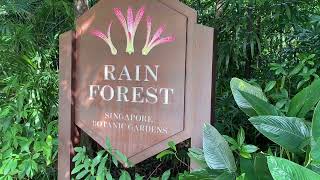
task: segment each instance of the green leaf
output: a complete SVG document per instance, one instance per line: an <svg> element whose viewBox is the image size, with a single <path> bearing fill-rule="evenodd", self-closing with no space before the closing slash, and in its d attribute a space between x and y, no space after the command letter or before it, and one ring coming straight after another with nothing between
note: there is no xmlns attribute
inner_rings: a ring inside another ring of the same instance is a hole
<svg viewBox="0 0 320 180"><path fill-rule="evenodd" d="M74 151L78 153L81 152L85 152L85 147L81 148L83 147L76 147L75 146Z"/></svg>
<svg viewBox="0 0 320 180"><path fill-rule="evenodd" d="M171 172L170 169L166 171L162 174L161 179L162 180L168 180L170 176Z"/></svg>
<svg viewBox="0 0 320 180"><path fill-rule="evenodd" d="M237 143L240 145L238 146L242 146L245 140L245 133L242 127L240 127L240 128L237 135Z"/></svg>
<svg viewBox="0 0 320 180"><path fill-rule="evenodd" d="M180 174L179 176L179 180L229 180L234 179L234 176L228 172L226 172L222 170L215 170L207 168L205 169L204 169L193 171L190 173Z"/></svg>
<svg viewBox="0 0 320 180"><path fill-rule="evenodd" d="M207 168L208 166L205 160L203 150L198 148L189 148L188 156L190 157L190 161L193 161L194 162L202 168Z"/></svg>
<svg viewBox="0 0 320 180"><path fill-rule="evenodd" d="M271 81L267 83L265 88L264 91L264 92L268 92L274 88L276 84L276 81Z"/></svg>
<svg viewBox="0 0 320 180"><path fill-rule="evenodd" d="M118 158L117 160L116 156L113 155L111 156L113 164L117 167L118 167Z"/></svg>
<svg viewBox="0 0 320 180"><path fill-rule="evenodd" d="M79 160L81 156L81 153L77 153L72 159L72 162L75 162Z"/></svg>
<svg viewBox="0 0 320 180"><path fill-rule="evenodd" d="M19 144L21 148L21 152L30 152L29 148L31 143L33 142L32 139L29 139L25 137L17 137L18 141Z"/></svg>
<svg viewBox="0 0 320 180"><path fill-rule="evenodd" d="M291 19L291 10L289 6L285 3L284 4L286 10L286 14L289 19Z"/></svg>
<svg viewBox="0 0 320 180"><path fill-rule="evenodd" d="M122 169L121 175L119 179L120 180L131 180L131 176L130 175L127 171L123 170Z"/></svg>
<svg viewBox="0 0 320 180"><path fill-rule="evenodd" d="M169 150L165 150L160 153L156 156L157 159L161 159L161 158L170 154L176 154L174 152L168 149Z"/></svg>
<svg viewBox="0 0 320 180"><path fill-rule="evenodd" d="M52 149L52 144L51 146L46 143L44 145L43 143L42 150L43 148L43 153L46 158L46 163L47 165L51 164Z"/></svg>
<svg viewBox="0 0 320 180"><path fill-rule="evenodd" d="M254 169L255 173L259 180L273 180L273 179L269 170L267 162L267 159L265 155L261 153L257 153L254 159Z"/></svg>
<svg viewBox="0 0 320 180"><path fill-rule="evenodd" d="M297 74L303 69L304 65L305 64L301 63L295 67L289 74L288 77L289 77L293 76Z"/></svg>
<svg viewBox="0 0 320 180"><path fill-rule="evenodd" d="M312 134L311 143L311 155L312 159L319 163L320 163L320 102L319 102L314 111L314 113L312 121L311 136Z"/></svg>
<svg viewBox="0 0 320 180"><path fill-rule="evenodd" d="M85 169L79 173L76 177L76 179L82 179L83 177L89 173L90 172L86 169Z"/></svg>
<svg viewBox="0 0 320 180"><path fill-rule="evenodd" d="M251 38L250 43L251 57L254 58L254 52L255 46L254 48L255 43Z"/></svg>
<svg viewBox="0 0 320 180"><path fill-rule="evenodd" d="M235 178L237 179L235 180L246 180L246 174L244 173L239 176ZM249 177L248 179L250 179Z"/></svg>
<svg viewBox="0 0 320 180"><path fill-rule="evenodd" d="M270 156L268 158L267 156L268 166L269 168L273 178L276 180L318 180L320 179L320 175L306 168L288 160L276 157Z"/></svg>
<svg viewBox="0 0 320 180"><path fill-rule="evenodd" d="M215 169L225 169L232 173L236 172L236 167L234 158L232 153L228 145L228 144L223 137L214 127L209 124L205 124L204 126L203 135L203 146L204 156L207 163L210 168Z"/></svg>
<svg viewBox="0 0 320 180"><path fill-rule="evenodd" d="M176 152L177 151L175 142L171 141L169 141L168 144L169 147Z"/></svg>
<svg viewBox="0 0 320 180"><path fill-rule="evenodd" d="M124 163L124 166L127 167L129 165L128 158L122 153L118 150L115 150L115 155L119 158L122 163Z"/></svg>
<svg viewBox="0 0 320 180"><path fill-rule="evenodd" d="M230 85L233 96L237 104L241 110L245 112L249 117L258 115L250 103L241 95L240 91L242 91L248 93L257 97L266 102L267 102L267 99L264 94L261 88L259 88L248 83L242 80L237 78L233 78L230 82Z"/></svg>
<svg viewBox="0 0 320 180"><path fill-rule="evenodd" d="M257 130L272 141L278 144L291 152L300 153L304 152L301 149L306 140L309 138L310 134L309 130L305 123L304 123L302 119L291 117L269 116L256 116L258 117L253 117L249 119L249 120Z"/></svg>
<svg viewBox="0 0 320 180"><path fill-rule="evenodd" d="M313 161L313 162L310 163L307 168L310 169L318 174L320 174L320 162L319 164Z"/></svg>
<svg viewBox="0 0 320 180"><path fill-rule="evenodd" d="M107 180L113 180L113 178L110 172L111 171L107 171L106 176Z"/></svg>
<svg viewBox="0 0 320 180"><path fill-rule="evenodd" d="M240 148L240 146L236 140L226 135L223 135L223 136L227 142L238 149Z"/></svg>
<svg viewBox="0 0 320 180"><path fill-rule="evenodd" d="M257 180L257 179L254 169L254 164L253 160L250 159L240 158L240 169L242 174L245 174L245 179L252 180Z"/></svg>
<svg viewBox="0 0 320 180"><path fill-rule="evenodd" d="M96 154L98 155L92 160L92 164L91 165L93 169L96 165L98 165L101 160L102 157L105 152L106 151L100 151Z"/></svg>
<svg viewBox="0 0 320 180"><path fill-rule="evenodd" d="M241 150L248 153L252 153L256 152L259 148L253 145L245 145L241 147Z"/></svg>
<svg viewBox="0 0 320 180"><path fill-rule="evenodd" d="M0 168L0 173L3 168L3 172L1 173L0 174L4 174L5 176L7 175L16 169L17 165L17 160L13 159L8 159L4 161L1 168L1 165Z"/></svg>
<svg viewBox="0 0 320 180"><path fill-rule="evenodd" d="M296 95L293 98L290 103L288 111L288 116L295 117L301 117L301 118L305 117L308 112L312 110L313 107L319 102L320 98L320 93L319 89L320 85L320 79L316 80L309 86L305 88Z"/></svg>
<svg viewBox="0 0 320 180"><path fill-rule="evenodd" d="M251 159L252 158L251 154L244 151L240 150L240 156L247 159Z"/></svg>
<svg viewBox="0 0 320 180"><path fill-rule="evenodd" d="M84 164L81 164L77 166L72 170L71 175L72 173L72 175L77 173L82 169L84 168Z"/></svg>
<svg viewBox="0 0 320 180"><path fill-rule="evenodd" d="M138 175L140 174L135 174L135 180L143 180L144 176Z"/></svg>
<svg viewBox="0 0 320 180"><path fill-rule="evenodd" d="M105 165L106 167L106 162L108 159L108 154L106 154L105 157L104 156L98 166L97 173L97 175L101 176L100 175L104 176L106 174L104 173L106 168Z"/></svg>
<svg viewBox="0 0 320 180"><path fill-rule="evenodd" d="M242 96L246 99L255 111L257 115L278 115L277 108L267 102L255 96L245 92L241 91L239 91Z"/></svg>
<svg viewBox="0 0 320 180"><path fill-rule="evenodd" d="M33 158L34 160L38 158L39 158L40 154L41 153L36 153L32 156L32 160Z"/></svg>
<svg viewBox="0 0 320 180"><path fill-rule="evenodd" d="M109 137L106 137L106 147L108 152L111 153L112 149L112 147Z"/></svg>

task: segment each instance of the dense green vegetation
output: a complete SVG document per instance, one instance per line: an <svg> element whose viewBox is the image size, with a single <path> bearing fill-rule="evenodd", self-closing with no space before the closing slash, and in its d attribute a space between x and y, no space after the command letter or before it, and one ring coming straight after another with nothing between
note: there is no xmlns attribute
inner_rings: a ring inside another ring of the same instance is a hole
<svg viewBox="0 0 320 180"><path fill-rule="evenodd" d="M129 174L147 178L152 176L175 177L180 173L180 179L193 179L197 177L228 179L232 178L245 179L279 179L290 177L301 179L317 179L320 167L319 152L319 104L316 108L320 95L319 75L320 45L320 1L314 0L183 0L184 3L197 10L199 23L215 28L217 36L217 76L215 129L208 124L204 129L204 150L190 149L188 154L202 165L204 170L192 173L186 172L187 152L188 141L178 145L170 142L170 148L156 157L133 168L122 167L115 157L123 162L127 159L118 151L111 149L94 153L86 148L80 147L76 149L78 155L74 159L78 169L74 170L75 177L84 171L83 176L91 175L128 178ZM66 0L0 0L0 179L55 179L57 175L57 167L58 75L58 35L74 27L74 2ZM222 150L213 145L220 141ZM107 161L112 162L112 166L100 164ZM226 157L223 162L214 157ZM89 6L93 5L96 1L89 1ZM235 77L247 80L233 79ZM293 174L286 174L289 170Z"/></svg>
<svg viewBox="0 0 320 180"><path fill-rule="evenodd" d="M0 179L14 179L18 178L23 179L52 179L56 178L57 147L58 93L58 78L57 74L58 56L58 40L59 34L72 28L74 19L73 14L73 4L65 0L45 0L41 1L37 0L2 0L0 3L0 60L0 125Z"/></svg>

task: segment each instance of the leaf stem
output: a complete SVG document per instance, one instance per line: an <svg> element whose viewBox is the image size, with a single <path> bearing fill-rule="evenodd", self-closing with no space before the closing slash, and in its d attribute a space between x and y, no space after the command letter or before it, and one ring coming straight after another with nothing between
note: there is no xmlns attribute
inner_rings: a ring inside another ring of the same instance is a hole
<svg viewBox="0 0 320 180"><path fill-rule="evenodd" d="M192 170L191 167L189 167L189 165L182 161L177 155L177 153L174 154L177 160L185 166L189 168Z"/></svg>

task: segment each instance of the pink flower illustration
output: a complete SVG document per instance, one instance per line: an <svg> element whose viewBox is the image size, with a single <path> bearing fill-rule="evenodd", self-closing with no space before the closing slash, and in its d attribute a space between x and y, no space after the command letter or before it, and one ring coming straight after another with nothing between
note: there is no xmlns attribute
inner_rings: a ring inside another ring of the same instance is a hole
<svg viewBox="0 0 320 180"><path fill-rule="evenodd" d="M145 11L145 7L144 6L139 9L135 17L134 17L132 8L129 6L127 10L127 19L125 18L123 14L119 8L114 8L114 12L120 22L123 27L126 34L127 42L126 52L129 54L135 53L134 52L134 39L137 28L143 16Z"/></svg>
<svg viewBox="0 0 320 180"><path fill-rule="evenodd" d="M145 45L143 49L142 50L142 54L144 55L148 55L149 53L155 46L165 43L173 42L176 39L172 36L170 36L162 38L161 35L164 31L165 30L164 26L160 26L153 36L151 40L150 39L151 32L152 26L152 21L151 17L148 16L147 19L147 36Z"/></svg>
<svg viewBox="0 0 320 180"><path fill-rule="evenodd" d="M111 39L111 29L112 23L111 21L108 27L107 35L102 32L98 30L93 30L91 31L91 35L95 36L102 39L103 40L107 43L110 48L112 54L115 55L117 54L117 50L114 46Z"/></svg>

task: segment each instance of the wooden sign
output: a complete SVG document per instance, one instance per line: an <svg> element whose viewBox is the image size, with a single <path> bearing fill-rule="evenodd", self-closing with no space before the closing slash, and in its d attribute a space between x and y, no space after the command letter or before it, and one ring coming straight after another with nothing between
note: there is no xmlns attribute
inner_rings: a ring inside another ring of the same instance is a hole
<svg viewBox="0 0 320 180"><path fill-rule="evenodd" d="M190 137L193 145L201 146L201 128L204 122L210 122L212 67L213 37L213 29L196 24L196 14L194 10L175 0L100 0L97 4L83 15L76 20L76 32L68 32L60 36L60 93L59 148L59 178L69 177L70 169L70 156L75 138L74 131L74 124L105 148L105 137L110 138L112 145L126 155L132 163L138 163L166 149L168 141L182 142Z"/></svg>

